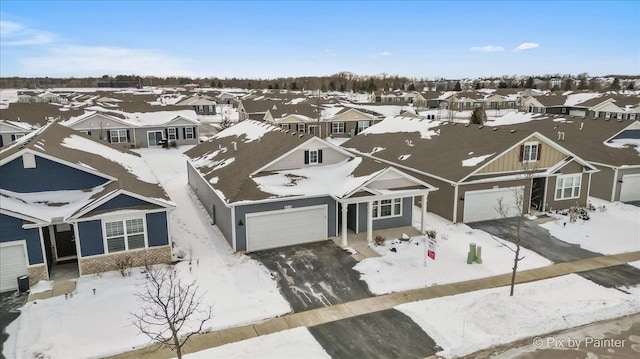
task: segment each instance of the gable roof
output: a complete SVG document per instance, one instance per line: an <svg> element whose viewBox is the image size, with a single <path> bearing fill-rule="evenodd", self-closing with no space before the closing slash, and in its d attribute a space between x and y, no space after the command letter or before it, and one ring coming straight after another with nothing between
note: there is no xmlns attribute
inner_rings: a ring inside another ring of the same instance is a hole
<svg viewBox="0 0 640 359"><path fill-rule="evenodd" d="M105 178L106 185L91 196L91 201L96 201L114 191L124 191L161 203L171 206L170 199L142 157L138 154L119 146L95 139L57 123L53 122L18 140L0 151L0 165L4 165L25 153L31 153Z"/></svg>
<svg viewBox="0 0 640 359"><path fill-rule="evenodd" d="M537 133L536 126L540 121L533 121L522 124L490 127L486 126L468 125L396 116L387 118L383 121L367 129L343 144L342 146L378 158L426 173L449 182L458 182L464 179L511 148Z"/></svg>
<svg viewBox="0 0 640 359"><path fill-rule="evenodd" d="M82 114L84 110L72 109L49 103L11 103L8 108L4 108L0 110L0 119L8 121L23 122L32 125L36 125L43 126L52 119L65 119Z"/></svg>

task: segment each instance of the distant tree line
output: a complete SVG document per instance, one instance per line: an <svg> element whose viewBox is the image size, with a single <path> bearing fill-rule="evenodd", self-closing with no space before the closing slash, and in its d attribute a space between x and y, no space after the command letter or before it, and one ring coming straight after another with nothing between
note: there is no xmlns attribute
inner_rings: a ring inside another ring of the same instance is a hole
<svg viewBox="0 0 640 359"><path fill-rule="evenodd" d="M114 76L106 75L101 77L63 78L39 77L35 78L17 77L0 77L0 88L19 88L34 89L75 87L94 88L140 88L149 86L172 87L179 87L191 84L201 87L226 88L300 90L354 92L367 92L394 89L409 91L435 90L433 91L462 91L486 88L536 88L542 90L576 90L633 89L638 76L618 75L610 75L615 79L606 86L597 78L591 78L585 72L576 76L558 74L526 77L512 76L493 77L471 80L456 80L411 78L383 73L375 76L359 75L349 72L341 72L328 76L283 77L272 79L222 78L158 77L153 76L121 75ZM551 78L560 80L560 86L557 81L552 83Z"/></svg>

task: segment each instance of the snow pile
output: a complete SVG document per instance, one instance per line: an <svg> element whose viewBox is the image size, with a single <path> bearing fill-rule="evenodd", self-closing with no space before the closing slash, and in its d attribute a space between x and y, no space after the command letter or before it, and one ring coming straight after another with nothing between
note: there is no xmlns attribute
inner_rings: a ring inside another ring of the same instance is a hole
<svg viewBox="0 0 640 359"><path fill-rule="evenodd" d="M253 180L259 187L261 191L278 196L286 196L305 195L309 196L318 195L331 195L340 198L354 190L379 173L377 172L366 176L354 177L352 174L362 161L361 157L345 160L336 164L331 165L304 167L306 168L278 171L270 175L254 177Z"/></svg>
<svg viewBox="0 0 640 359"><path fill-rule="evenodd" d="M211 220L194 201L187 189L187 176L184 166L186 159L179 151L168 151L156 148L139 150L155 172L167 192L176 204L176 208L169 214L171 239L177 244L173 254L181 254L187 259L174 266L179 278L186 283L195 281L203 295L203 305L212 305L212 319L205 324L205 330L217 330L246 324L278 316L290 312L290 306L282 296L267 269L257 262L244 255L234 254L217 227L211 225ZM44 353L50 358L77 358L104 357L148 345L150 340L138 333L137 329L131 325L131 313L137 310L139 303L134 294L144 290L144 277L136 267L132 276L123 278L118 272L108 272L101 276L91 275L79 277L72 299L65 300L64 295L29 303L24 307L18 319L10 324L7 331L10 336L4 347L4 355L9 358L30 358L39 352ZM190 266L188 259L190 253L194 256ZM183 146L180 150L187 150L191 146Z"/></svg>
<svg viewBox="0 0 640 359"><path fill-rule="evenodd" d="M473 229L463 224L454 224L432 213L427 213L426 219L427 229L437 230L437 239L436 260L426 259L427 267L425 263L426 244L423 236L417 237L408 242L388 239L384 246L373 247L382 257L367 258L357 264L354 269L361 273L361 279L365 281L373 294L382 294L406 290L491 276L511 272L514 254L513 245L505 241L495 239L485 232ZM519 269L523 270L541 267L552 264L550 261L522 247L520 255L526 258L519 262ZM482 247L482 264L466 264L470 242ZM414 208L414 227L420 227L420 208ZM390 250L395 247L395 252Z"/></svg>
<svg viewBox="0 0 640 359"><path fill-rule="evenodd" d="M384 120L368 128L361 132L362 135L373 134L397 133L406 132L411 133L416 132L420 133L421 138L425 139L429 139L433 136L438 134L432 129L441 125L441 122L398 116L384 118Z"/></svg>
<svg viewBox="0 0 640 359"><path fill-rule="evenodd" d="M640 310L640 297L600 286L572 273L566 276L517 285L514 298L509 296L509 287L504 287L427 300L401 305L395 308L411 317L443 350L437 354L446 357L463 356L484 348L554 331L578 326L598 321L636 313Z"/></svg>
<svg viewBox="0 0 640 359"><path fill-rule="evenodd" d="M297 328L257 337L186 355L185 359L235 358L275 358L273 359L282 358L331 358L308 330L303 327Z"/></svg>
<svg viewBox="0 0 640 359"><path fill-rule="evenodd" d="M604 254L616 254L625 252L640 251L640 208L618 202L611 203L591 197L590 201L595 207L606 206L606 211L589 212L590 218L587 222L580 220L571 224L568 217L559 215L556 221L546 223L541 225L555 237L569 243L578 244L584 249Z"/></svg>
<svg viewBox="0 0 640 359"><path fill-rule="evenodd" d="M64 139L61 145L65 147L89 153L100 156L108 160L119 164L143 182L154 184L158 183L158 180L146 163L143 158L126 152L120 151L90 139L76 135L72 135Z"/></svg>
<svg viewBox="0 0 640 359"><path fill-rule="evenodd" d="M629 147L633 148L638 152L640 153L640 139L626 138L621 138L619 139L615 139L608 141L604 142L605 145L614 148L624 148Z"/></svg>
<svg viewBox="0 0 640 359"><path fill-rule="evenodd" d="M258 139L265 135L268 132L280 130L279 128L273 126L268 124L255 121L247 120L249 121L243 121L222 131L213 137L217 139L232 136L238 137L245 136L245 142L250 142Z"/></svg>
<svg viewBox="0 0 640 359"><path fill-rule="evenodd" d="M598 93L575 93L573 94L568 94L564 104L566 106L574 106L583 102L602 96L602 94Z"/></svg>
<svg viewBox="0 0 640 359"><path fill-rule="evenodd" d="M490 154L473 157L462 161L462 166L465 167L472 167L477 165L484 161L486 159L494 155L496 153L492 153Z"/></svg>

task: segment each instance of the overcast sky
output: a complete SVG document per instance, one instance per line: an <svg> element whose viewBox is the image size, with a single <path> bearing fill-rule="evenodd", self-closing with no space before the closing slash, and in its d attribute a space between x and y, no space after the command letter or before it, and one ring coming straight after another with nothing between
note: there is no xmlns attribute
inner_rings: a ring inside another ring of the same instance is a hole
<svg viewBox="0 0 640 359"><path fill-rule="evenodd" d="M126 74L166 76L271 78L275 77L329 75L343 70L365 75L389 74L425 78L445 77L452 78L511 75L576 74L586 72L592 75L621 74L640 74L640 1L568 1L501 1L497 2L375 1L342 2L332 1L277 2L165 1L23 1L1 0L0 77L23 76L75 77Z"/></svg>

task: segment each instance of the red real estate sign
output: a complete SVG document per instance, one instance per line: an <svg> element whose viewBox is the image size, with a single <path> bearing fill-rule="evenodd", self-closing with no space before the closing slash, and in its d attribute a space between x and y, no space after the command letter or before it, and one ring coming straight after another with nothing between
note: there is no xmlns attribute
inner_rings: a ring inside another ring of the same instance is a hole
<svg viewBox="0 0 640 359"><path fill-rule="evenodd" d="M436 254L435 252L436 248L436 244L434 240L430 240L429 243L427 252L427 256L433 260L435 260L435 256Z"/></svg>

